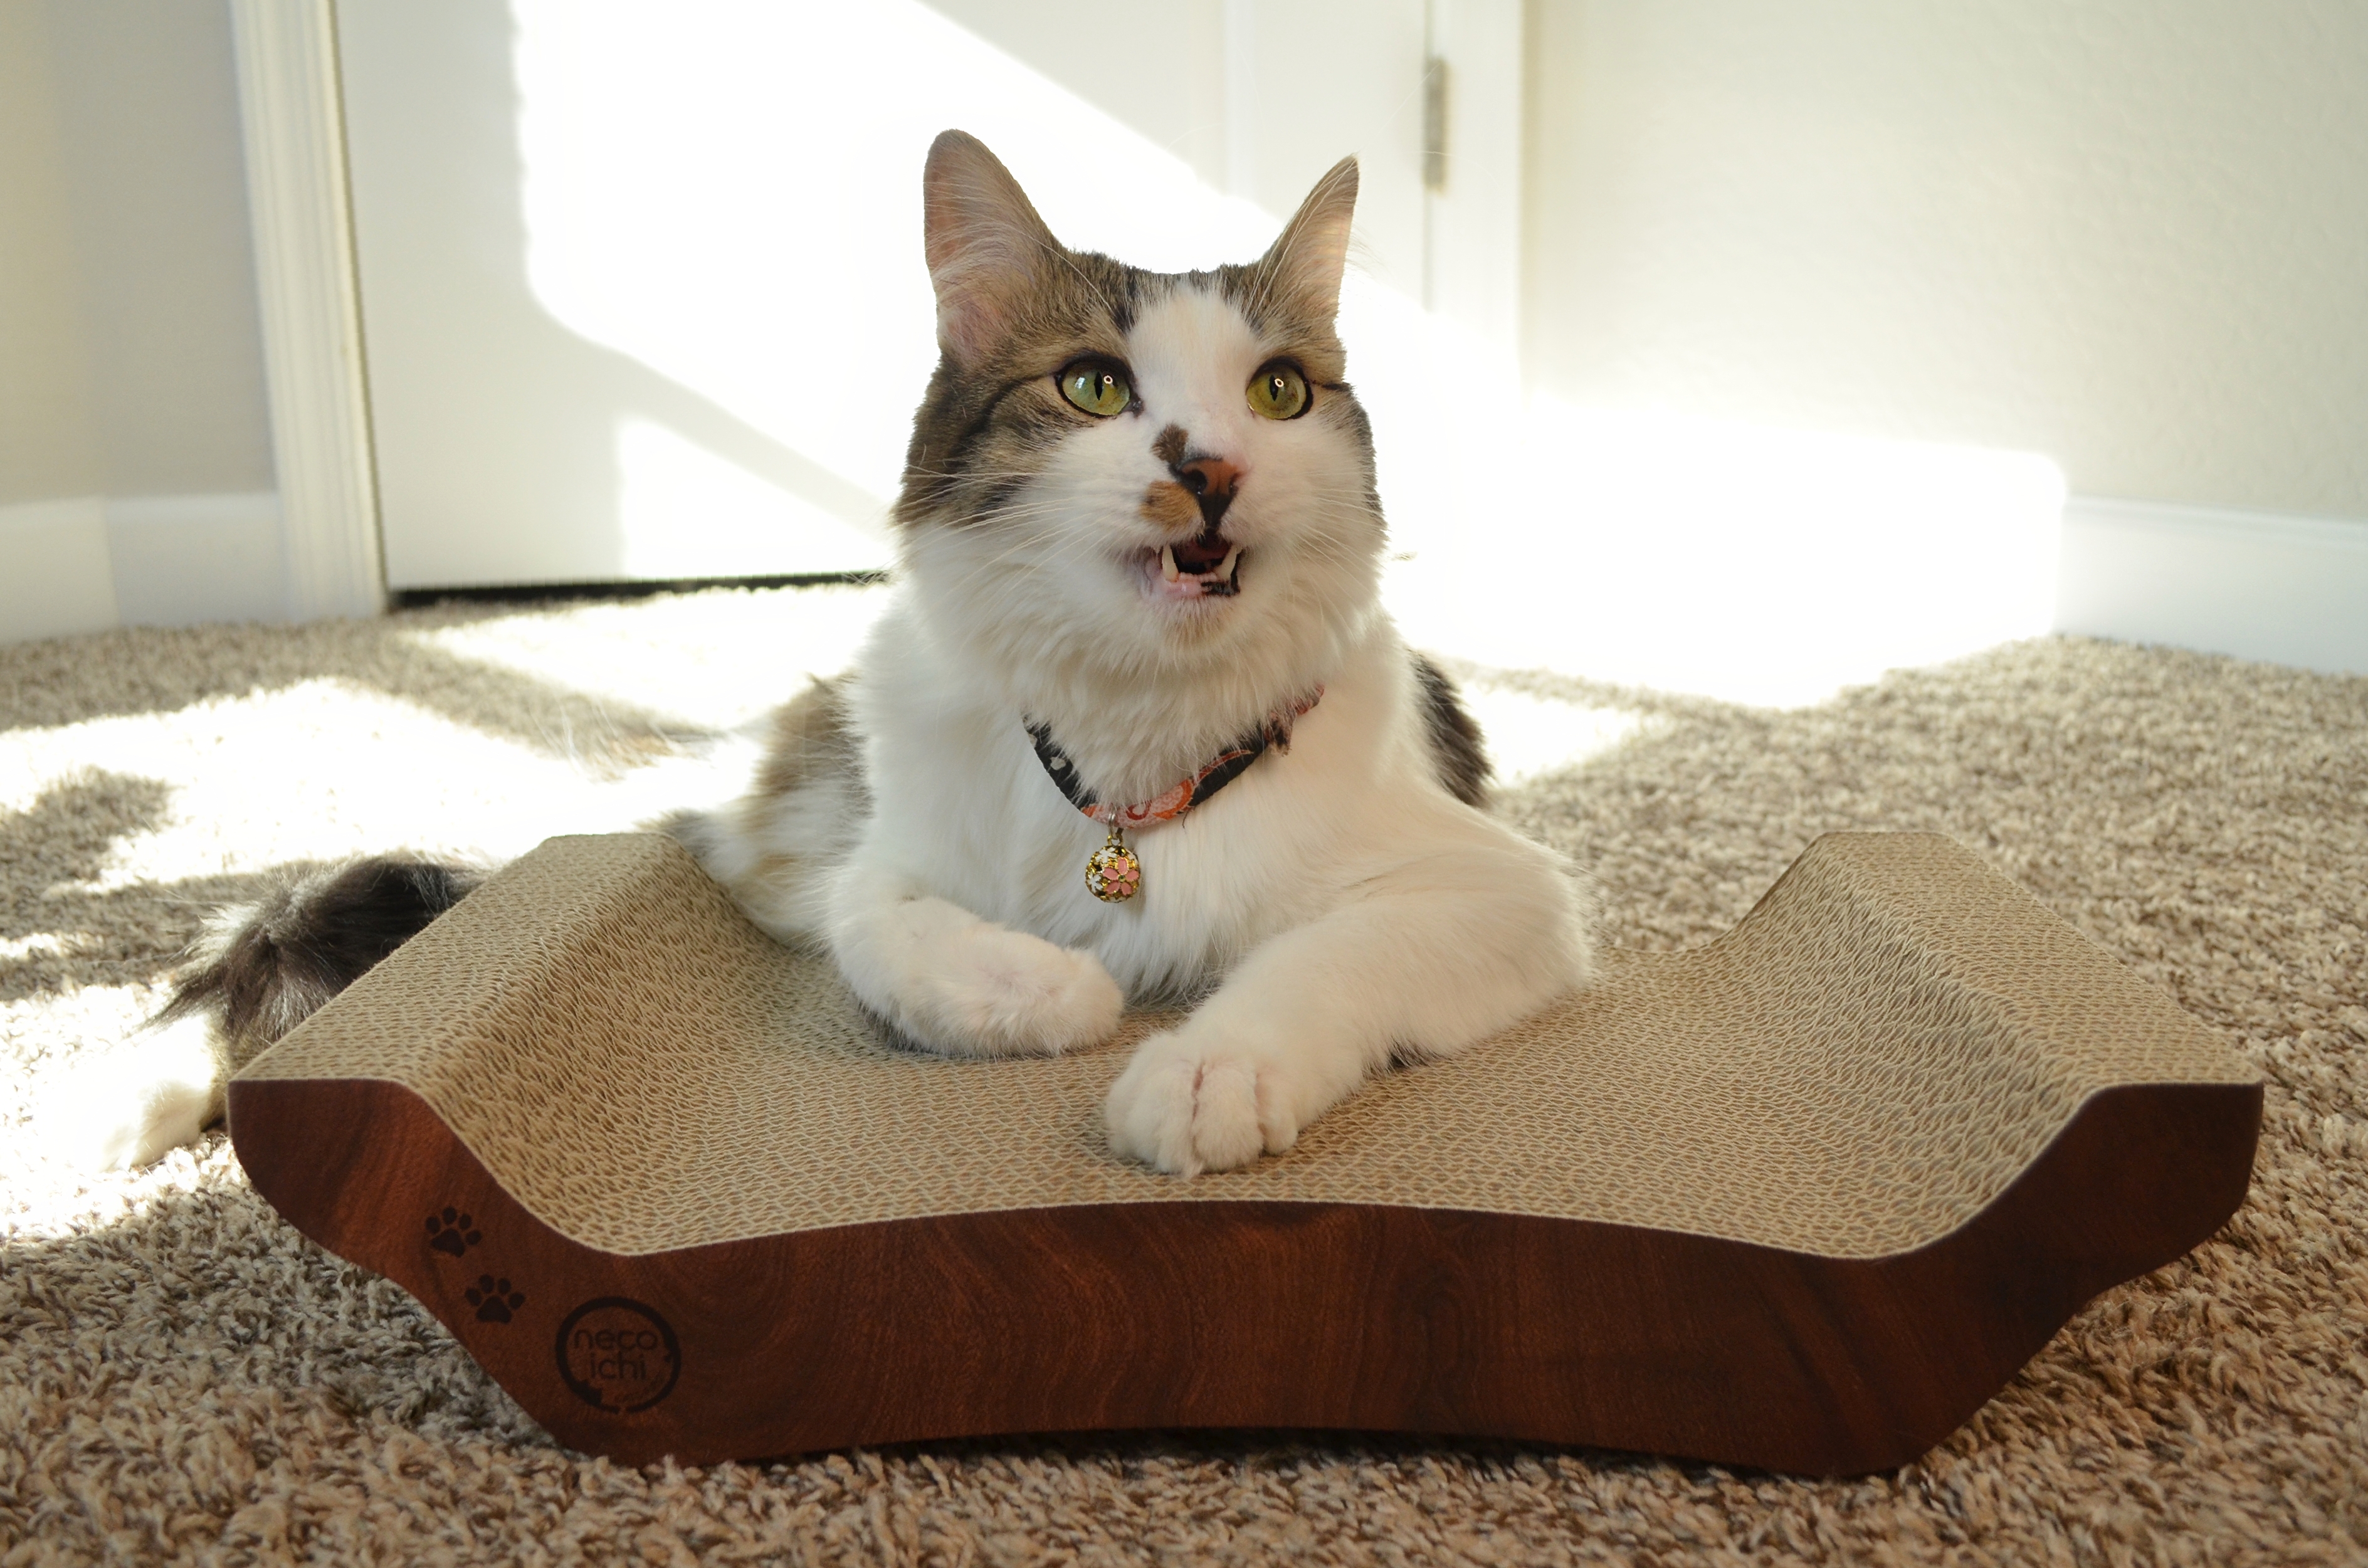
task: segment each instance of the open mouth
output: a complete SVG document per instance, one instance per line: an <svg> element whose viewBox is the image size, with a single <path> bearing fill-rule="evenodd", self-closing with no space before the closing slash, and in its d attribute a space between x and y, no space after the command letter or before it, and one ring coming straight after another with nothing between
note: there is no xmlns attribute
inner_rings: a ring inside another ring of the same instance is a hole
<svg viewBox="0 0 2368 1568"><path fill-rule="evenodd" d="M1156 568L1150 584L1156 597L1184 599L1237 595L1243 550L1213 529L1191 540L1165 546L1150 559Z"/></svg>

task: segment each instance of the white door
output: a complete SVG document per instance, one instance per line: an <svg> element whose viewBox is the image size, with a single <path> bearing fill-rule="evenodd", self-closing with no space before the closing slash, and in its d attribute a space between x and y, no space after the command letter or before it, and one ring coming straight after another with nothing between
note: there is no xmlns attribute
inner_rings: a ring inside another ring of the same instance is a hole
<svg viewBox="0 0 2368 1568"><path fill-rule="evenodd" d="M1009 164L1064 241L1161 268L1202 266L1255 256L1322 169L1351 151L1363 159L1358 258L1381 297L1417 303L1436 291L1423 168L1425 0L1076 7L1005 0L785 5L760 0L337 0L338 32L368 378L389 584L393 589L823 573L879 567L910 415L936 356L919 231L918 172L930 138L951 125L977 133ZM1518 17L1514 0L1479 7Z"/></svg>

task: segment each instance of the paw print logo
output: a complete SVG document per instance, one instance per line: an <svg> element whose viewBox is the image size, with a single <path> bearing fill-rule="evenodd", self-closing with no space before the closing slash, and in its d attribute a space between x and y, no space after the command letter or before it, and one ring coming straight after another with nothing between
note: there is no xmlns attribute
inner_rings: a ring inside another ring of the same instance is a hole
<svg viewBox="0 0 2368 1568"><path fill-rule="evenodd" d="M476 1284L464 1291L465 1300L476 1309L476 1317L481 1321L505 1324L512 1321L515 1312L526 1303L524 1293L513 1290L510 1279L483 1274Z"/></svg>
<svg viewBox="0 0 2368 1568"><path fill-rule="evenodd" d="M483 1240L482 1233L474 1228L472 1216L447 1206L440 1213L428 1215L426 1223L431 1247L457 1257Z"/></svg>

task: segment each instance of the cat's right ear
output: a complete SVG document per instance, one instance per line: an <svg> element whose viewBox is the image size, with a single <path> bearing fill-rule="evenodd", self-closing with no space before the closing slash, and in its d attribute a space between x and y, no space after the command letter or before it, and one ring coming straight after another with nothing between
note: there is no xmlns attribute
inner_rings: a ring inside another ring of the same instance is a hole
<svg viewBox="0 0 2368 1568"><path fill-rule="evenodd" d="M1343 159L1318 180L1278 239L1253 269L1263 293L1285 301L1311 320L1329 324L1337 314L1359 185L1359 166L1355 156Z"/></svg>
<svg viewBox="0 0 2368 1568"><path fill-rule="evenodd" d="M1062 248L1013 176L983 143L961 131L948 130L933 142L924 172L925 249L937 300L939 347L959 364L974 367L1005 336Z"/></svg>

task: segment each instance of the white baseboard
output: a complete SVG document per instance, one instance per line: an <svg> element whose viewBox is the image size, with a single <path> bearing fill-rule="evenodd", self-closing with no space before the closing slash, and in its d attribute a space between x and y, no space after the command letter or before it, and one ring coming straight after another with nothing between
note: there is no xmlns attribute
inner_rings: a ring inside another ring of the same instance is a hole
<svg viewBox="0 0 2368 1568"><path fill-rule="evenodd" d="M2128 642L2160 643L2338 673L2368 674L2368 524L2075 496L2065 507L2055 630ZM113 499L93 495L0 506L0 642L141 625L286 619L290 612L278 494L264 493Z"/></svg>
<svg viewBox="0 0 2368 1568"><path fill-rule="evenodd" d="M109 558L105 497L94 495L0 506L0 642L16 642L112 629L120 623Z"/></svg>
<svg viewBox="0 0 2368 1568"><path fill-rule="evenodd" d="M2056 630L2135 642L2159 643L2337 673L2368 675L2368 523L2075 496L2065 506Z"/></svg>
<svg viewBox="0 0 2368 1568"><path fill-rule="evenodd" d="M288 619L289 597L279 497L271 492L131 498L85 496L0 506L0 642L77 634L131 625L185 625L226 621L279 621Z"/></svg>
<svg viewBox="0 0 2368 1568"><path fill-rule="evenodd" d="M279 501L276 492L110 499L106 506L106 526L117 610L122 624L179 626L210 622L279 621L289 618L289 597Z"/></svg>

